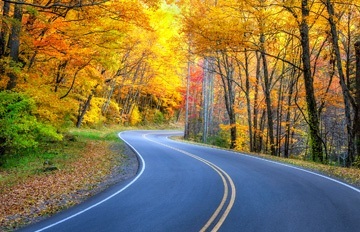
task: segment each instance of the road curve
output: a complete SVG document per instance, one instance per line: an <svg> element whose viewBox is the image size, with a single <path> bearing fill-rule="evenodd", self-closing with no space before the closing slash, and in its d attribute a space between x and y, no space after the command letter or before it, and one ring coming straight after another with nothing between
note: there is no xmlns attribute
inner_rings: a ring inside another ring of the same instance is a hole
<svg viewBox="0 0 360 232"><path fill-rule="evenodd" d="M360 231L360 190L332 179L294 167L237 153L173 141L166 137L179 132L165 131L129 131L121 133L120 137L138 153L141 166L137 176L132 179L114 186L83 203L41 222L23 229L22 231L318 231L337 231Z"/></svg>

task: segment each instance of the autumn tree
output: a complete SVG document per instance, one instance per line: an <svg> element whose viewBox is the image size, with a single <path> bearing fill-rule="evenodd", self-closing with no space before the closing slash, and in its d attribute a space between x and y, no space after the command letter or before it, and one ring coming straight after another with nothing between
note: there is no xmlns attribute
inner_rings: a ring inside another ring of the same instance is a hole
<svg viewBox="0 0 360 232"><path fill-rule="evenodd" d="M360 41L357 41L354 46L355 46L356 62L356 77L355 75L356 80L355 84L356 88L356 97L355 99L356 103L354 119L355 122L359 122L360 118ZM354 130L355 139L356 143L357 156L360 157L360 125L359 123L355 123Z"/></svg>
<svg viewBox="0 0 360 232"><path fill-rule="evenodd" d="M3 59L3 73L1 82L4 87L12 85L15 89L26 92L38 100L39 115L42 119L57 123L61 123L63 117L76 123L91 124L101 121L110 120L114 122L121 122L121 115L129 115L136 104L141 114L148 115L150 121L153 114L160 112L170 118L175 114L179 107L182 97L178 91L181 82L177 79L182 67L179 62L181 56L174 56L175 52L180 54L179 46L180 38L173 20L176 9L156 1L143 1L129 0L120 2L108 1L48 2L46 6L42 1L29 2L25 1L18 5L23 8L22 21L15 24L4 18L1 39L8 39L10 31L6 31L8 27L16 30L16 24L20 29L18 63L11 61L6 57L10 55L7 45L4 46ZM8 12L3 12L6 17L15 17L11 6ZM120 92L130 97L126 100L117 100ZM4 1L4 8L13 5L16 1ZM158 17L169 19L161 25ZM171 78L164 84L167 78Z"/></svg>

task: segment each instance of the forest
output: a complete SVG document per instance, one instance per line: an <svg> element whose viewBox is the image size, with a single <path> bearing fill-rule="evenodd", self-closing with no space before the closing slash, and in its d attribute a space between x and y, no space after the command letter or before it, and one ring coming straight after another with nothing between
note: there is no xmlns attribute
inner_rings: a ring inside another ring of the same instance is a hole
<svg viewBox="0 0 360 232"><path fill-rule="evenodd" d="M62 140L67 129L73 127L96 127L102 125L119 125L132 126L162 124L176 121L184 124L185 131L184 138L247 152L261 153L288 158L294 157L326 164L334 164L344 166L360 166L360 72L360 1L356 0L226 0L76 0L2 0L1 16L0 53L0 158L27 149L31 149L42 143L52 143Z"/></svg>
<svg viewBox="0 0 360 232"><path fill-rule="evenodd" d="M359 1L304 0L300 1L257 0L253 1L200 1L185 13L183 19L184 32L187 36L188 50L191 57L189 64L189 86L188 123L185 136L190 137L197 136L199 140L220 144L239 150L285 157L295 157L322 163L349 166L359 166L360 138L359 123L360 91L360 45L358 32L359 24Z"/></svg>
<svg viewBox="0 0 360 232"><path fill-rule="evenodd" d="M88 0L78 1L19 1L3 1L1 22L0 45L0 89L0 156L35 147L40 143L52 142L60 140L68 127L96 127L100 125L120 124L134 126L140 123L164 123L179 115L183 98L180 91L183 85L181 73L186 63L181 41L180 26L174 18L180 12L175 5L168 5L159 1L137 1L133 0L117 1Z"/></svg>

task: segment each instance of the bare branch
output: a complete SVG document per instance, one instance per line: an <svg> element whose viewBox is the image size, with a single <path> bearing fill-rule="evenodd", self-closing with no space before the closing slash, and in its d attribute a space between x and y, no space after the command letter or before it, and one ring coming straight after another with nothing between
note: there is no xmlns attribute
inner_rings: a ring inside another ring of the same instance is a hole
<svg viewBox="0 0 360 232"><path fill-rule="evenodd" d="M103 4L104 3L109 1L107 0L102 0L98 1L92 0L88 1L82 0L65 3L59 2L55 2L51 4L51 1L45 5L36 4L34 3L24 2L20 2L12 0L3 0L1 1L6 2L16 4L31 6L38 8L46 9L55 8L72 8L70 9L77 8L91 6Z"/></svg>

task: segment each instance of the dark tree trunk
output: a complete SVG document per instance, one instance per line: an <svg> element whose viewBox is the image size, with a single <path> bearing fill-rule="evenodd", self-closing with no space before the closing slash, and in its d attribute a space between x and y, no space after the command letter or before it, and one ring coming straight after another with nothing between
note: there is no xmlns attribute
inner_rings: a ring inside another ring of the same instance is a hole
<svg viewBox="0 0 360 232"><path fill-rule="evenodd" d="M80 128L84 117L87 111L90 106L92 98L95 93L96 89L98 85L99 84L95 85L87 99L84 104L82 103L80 103L79 107L79 111L77 119L76 127L79 128Z"/></svg>
<svg viewBox="0 0 360 232"><path fill-rule="evenodd" d="M356 63L356 79L355 83L356 91L356 95L355 99L356 103L354 119L354 133L356 140L355 145L356 143L356 153L357 157L360 157L360 40L355 43Z"/></svg>
<svg viewBox="0 0 360 232"><path fill-rule="evenodd" d="M226 106L229 118L230 124L230 140L231 138L230 148L233 149L236 147L237 132L236 125L236 115L234 109L234 99L235 101L233 86L232 79L231 79L233 75L233 70L229 70L229 73L227 74L226 81L228 92L229 93L225 94L225 98L227 102Z"/></svg>
<svg viewBox="0 0 360 232"><path fill-rule="evenodd" d="M20 4L15 4L14 11L14 15L13 17L14 21L12 27L11 34L9 38L9 41L10 57L14 62L18 62L19 60L20 37L22 25L22 15L23 17L22 9L22 5ZM15 88L17 84L17 76L14 72L10 72L12 73L9 73L9 78L10 78L8 83L6 89L10 90Z"/></svg>
<svg viewBox="0 0 360 232"><path fill-rule="evenodd" d="M253 120L253 126L254 130L253 135L253 151L255 152L259 152L261 151L260 144L260 135L258 127L258 118L259 108L258 110L259 104L259 95L258 97L260 78L260 57L257 52L256 55L256 60L257 58L256 65L256 80L254 92L254 97Z"/></svg>
<svg viewBox="0 0 360 232"><path fill-rule="evenodd" d="M249 136L249 140L250 146L249 144L250 152L251 152L255 151L254 150L253 131L252 126L251 104L250 91L251 91L250 84L249 62L249 59L247 50L245 48L245 79L246 77L245 84L245 91L247 106L247 112Z"/></svg>
<svg viewBox="0 0 360 232"><path fill-rule="evenodd" d="M190 138L190 129L189 115L190 111L189 113L190 108L189 110L190 88L190 74L191 76L190 67L190 61L188 61L187 65L187 69L186 86L186 90L185 115L185 124L184 135L184 139L187 140Z"/></svg>
<svg viewBox="0 0 360 232"><path fill-rule="evenodd" d="M60 84L64 79L65 77L65 70L68 63L68 60L67 60L63 62L61 62L58 66L58 68L56 73L55 82L54 92L57 92Z"/></svg>
<svg viewBox="0 0 360 232"><path fill-rule="evenodd" d="M343 95L343 99L345 108L345 117L346 121L348 146L347 166L350 166L354 160L355 146L354 141L352 124L351 115L351 96L349 91L347 85L342 65L340 50L339 46L338 37L337 27L334 20L335 14L334 10L333 5L330 0L326 0L326 3L325 3L329 16L328 20L330 25L330 29L333 48L335 53L336 64L340 81L340 83Z"/></svg>
<svg viewBox="0 0 360 232"><path fill-rule="evenodd" d="M262 114L260 120L259 130L258 139L257 149L260 153L261 152L263 151L264 137L262 132L265 130L266 115L266 111L265 108L262 112Z"/></svg>
<svg viewBox="0 0 360 232"><path fill-rule="evenodd" d="M320 136L319 119L317 109L317 105L314 92L313 80L311 72L310 52L309 37L309 28L307 23L307 19L309 16L309 6L307 0L302 0L301 8L302 16L302 20L299 26L300 33L301 37L301 45L302 49L303 73L306 95L307 111L308 121L310 132L310 147L313 161L323 162L323 153L322 140Z"/></svg>
<svg viewBox="0 0 360 232"><path fill-rule="evenodd" d="M7 23L4 21L8 18L10 9L10 3L8 2L3 2L3 16L1 29L0 36L0 55L1 57L5 55L6 49L6 38L8 35L9 31Z"/></svg>
<svg viewBox="0 0 360 232"><path fill-rule="evenodd" d="M278 90L278 97L276 117L277 118L276 129L276 155L280 157L281 155L281 147L282 125L283 106L282 101L283 103L284 98L283 87L283 78L281 75L280 80L280 86Z"/></svg>
<svg viewBox="0 0 360 232"><path fill-rule="evenodd" d="M271 95L270 97L271 91L271 86L269 74L268 69L267 59L266 58L264 45L265 41L265 36L261 34L260 38L261 48L261 57L263 66L264 90L266 106L267 111L268 131L270 147L270 154L274 156L275 154L276 156L274 137L274 132L273 115L272 110Z"/></svg>
<svg viewBox="0 0 360 232"><path fill-rule="evenodd" d="M234 69L229 59L228 55L224 52L220 52L220 54L224 63L223 68L225 69L224 73L222 70L222 66L220 63L220 58L218 58L217 63L221 79L223 85L225 104L229 119L230 127L230 148L232 149L236 147L237 132L236 123L236 116L234 108L235 101L235 97L234 82L233 77Z"/></svg>
<svg viewBox="0 0 360 232"><path fill-rule="evenodd" d="M287 95L287 103L285 121L286 126L285 127L285 136L284 153L284 157L287 158L289 157L290 146L291 128L291 124L290 120L291 116L291 107L293 96L294 89L297 78L295 77L296 73L296 71L294 68L291 77L291 78Z"/></svg>
<svg viewBox="0 0 360 232"><path fill-rule="evenodd" d="M20 36L22 25L22 15L23 17L22 9L22 5L20 4L15 4L14 13L14 17L13 15L14 21L14 22L12 26L11 34L9 38L10 57L11 57L13 61L18 62L19 60L19 54L20 40ZM21 2L23 1L19 1L17 2Z"/></svg>

